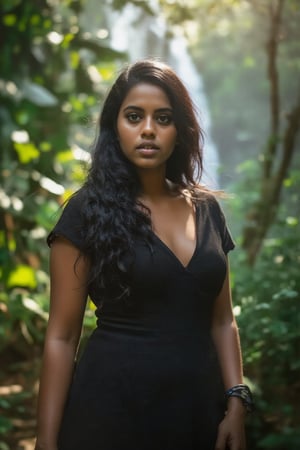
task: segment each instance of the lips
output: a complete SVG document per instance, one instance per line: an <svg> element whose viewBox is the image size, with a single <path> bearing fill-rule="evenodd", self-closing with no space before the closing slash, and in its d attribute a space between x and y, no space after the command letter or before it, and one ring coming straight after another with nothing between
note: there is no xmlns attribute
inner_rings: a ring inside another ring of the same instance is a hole
<svg viewBox="0 0 300 450"><path fill-rule="evenodd" d="M149 141L148 143L142 143L138 146L136 148L138 154L144 158L150 158L155 157L159 149L160 148L156 145L152 143L150 145Z"/></svg>
<svg viewBox="0 0 300 450"><path fill-rule="evenodd" d="M143 142L140 144L136 147L138 150L159 150L159 148L156 144L147 142Z"/></svg>

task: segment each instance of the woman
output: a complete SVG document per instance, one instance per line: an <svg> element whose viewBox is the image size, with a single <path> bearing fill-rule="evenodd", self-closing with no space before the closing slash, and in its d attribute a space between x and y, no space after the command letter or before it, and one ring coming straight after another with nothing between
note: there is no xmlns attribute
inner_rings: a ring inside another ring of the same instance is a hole
<svg viewBox="0 0 300 450"><path fill-rule="evenodd" d="M196 170L202 171L201 134L189 95L181 82L171 68L157 61L144 60L127 67L119 76L106 98L100 119L100 132L96 143L90 170L84 186L71 198L47 242L50 246L51 298L49 322L46 337L39 398L37 450L168 450L245 450L244 422L246 407L250 405L250 392L242 382L242 365L237 327L233 316L226 254L234 247L222 213L213 195L194 181ZM75 370L74 365L88 295L96 305L97 325Z"/></svg>

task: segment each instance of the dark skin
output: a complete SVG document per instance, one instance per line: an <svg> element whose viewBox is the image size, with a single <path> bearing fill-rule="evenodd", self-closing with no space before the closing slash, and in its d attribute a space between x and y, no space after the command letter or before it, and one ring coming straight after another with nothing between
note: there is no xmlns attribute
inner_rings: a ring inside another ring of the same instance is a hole
<svg viewBox="0 0 300 450"><path fill-rule="evenodd" d="M195 208L188 194L180 191L166 179L166 163L176 144L177 132L172 119L172 110L168 98L160 88L144 83L130 90L121 107L117 123L118 137L123 152L136 168L141 187L138 200L150 209L153 230L181 262L185 267L189 262L196 247L196 231ZM74 271L74 265L78 257L78 249L65 239L57 238L52 245L50 261L51 291L49 324L46 337L38 407L38 434L35 450L57 450L57 437L74 366L74 362L80 337L87 296L85 287L89 269L89 261L81 256ZM225 389L243 382L242 364L238 331L232 309L231 293L228 268L223 287L215 302L211 331L218 355L222 372ZM227 413L220 424L215 450L246 450L244 429L245 411L241 401L236 398L230 398Z"/></svg>
<svg viewBox="0 0 300 450"><path fill-rule="evenodd" d="M80 251L67 240L62 238L57 238L52 245L50 255L50 267L51 289L49 322L46 335L38 405L38 428L36 450L57 450L57 437L65 403L73 372L76 353L81 333L83 317L87 297L87 293L85 288L89 264L83 257L79 259L76 267L77 273L74 272L74 265L77 260Z"/></svg>

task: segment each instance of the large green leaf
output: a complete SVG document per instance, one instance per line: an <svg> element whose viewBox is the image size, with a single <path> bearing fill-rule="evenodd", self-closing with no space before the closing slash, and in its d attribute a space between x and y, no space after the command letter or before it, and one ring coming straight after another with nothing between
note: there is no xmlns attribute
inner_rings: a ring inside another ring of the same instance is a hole
<svg viewBox="0 0 300 450"><path fill-rule="evenodd" d="M39 157L40 153L37 147L32 143L14 143L14 147L18 155L19 161L23 164L27 164L33 160L37 159Z"/></svg>
<svg viewBox="0 0 300 450"><path fill-rule="evenodd" d="M33 82L25 79L22 83L22 93L24 97L32 102L36 105L42 107L51 107L57 105L58 99L46 88Z"/></svg>
<svg viewBox="0 0 300 450"><path fill-rule="evenodd" d="M22 265L17 265L9 274L6 283L8 289L10 289L14 287L25 287L29 289L35 289L37 285L36 277L33 268L27 265L24 265L20 264Z"/></svg>

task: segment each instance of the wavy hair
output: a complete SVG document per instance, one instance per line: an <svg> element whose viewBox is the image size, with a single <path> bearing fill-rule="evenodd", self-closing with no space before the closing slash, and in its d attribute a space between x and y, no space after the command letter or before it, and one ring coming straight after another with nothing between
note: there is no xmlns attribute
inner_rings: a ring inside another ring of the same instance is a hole
<svg viewBox="0 0 300 450"><path fill-rule="evenodd" d="M177 186L179 190L186 189L193 192L197 186L196 179L200 179L202 172L202 148L203 136L197 120L193 103L184 85L172 69L160 61L152 60L142 60L126 67L120 74L111 88L103 105L99 121L99 131L93 151L91 165L86 181L81 190L84 195L82 206L82 212L84 223L84 253L88 255L91 263L90 280L91 289L98 302L127 298L130 292L129 285L129 268L134 256L133 243L137 237L151 244L151 218L149 210L137 200L140 184L135 168L122 153L117 136L116 127L119 110L129 90L139 83L147 83L160 87L166 94L172 107L174 123L177 131L177 144L166 165L166 177Z"/></svg>

